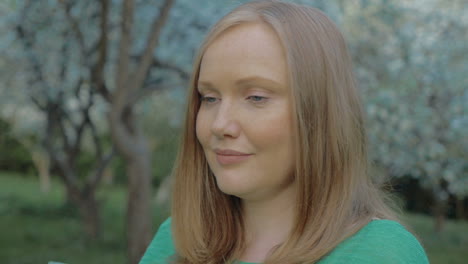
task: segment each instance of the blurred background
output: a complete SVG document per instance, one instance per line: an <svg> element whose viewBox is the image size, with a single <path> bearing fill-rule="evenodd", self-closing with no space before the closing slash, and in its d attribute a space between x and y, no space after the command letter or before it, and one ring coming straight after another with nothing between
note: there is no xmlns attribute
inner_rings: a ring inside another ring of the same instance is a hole
<svg viewBox="0 0 468 264"><path fill-rule="evenodd" d="M193 56L208 28L224 14L245 1L181 0L1 0L0 9L0 262L9 264L46 263L50 261L69 263L137 263L160 223L169 215L170 175L183 119L185 96ZM375 180L383 184L402 208L402 219L417 235L428 253L431 263L468 263L468 3L463 0L326 0L296 1L319 8L334 20L345 36L351 51L365 104L372 162Z"/></svg>

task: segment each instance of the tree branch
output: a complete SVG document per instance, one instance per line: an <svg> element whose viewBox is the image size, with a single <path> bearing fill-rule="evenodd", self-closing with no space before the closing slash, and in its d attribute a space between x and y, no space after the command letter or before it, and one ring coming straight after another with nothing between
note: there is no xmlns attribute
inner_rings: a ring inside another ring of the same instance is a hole
<svg viewBox="0 0 468 264"><path fill-rule="evenodd" d="M79 80L78 80L73 89L73 94L74 92L75 97L79 99L80 98L80 94L82 86L84 82L84 80L82 76L80 76Z"/></svg>
<svg viewBox="0 0 468 264"><path fill-rule="evenodd" d="M59 131L64 145L64 150L67 152L72 152L72 146L71 146L69 137L67 134L62 116L67 116L64 109L60 108L62 107L57 104L53 104L56 106L57 110L58 111L56 111L49 109L49 111L55 111L50 115L56 119L52 121L58 124Z"/></svg>
<svg viewBox="0 0 468 264"><path fill-rule="evenodd" d="M99 138L96 127L94 123L88 115L88 120L89 120L88 124L91 131L91 133L94 144L96 150L96 154L98 158L98 159L102 159L103 155L102 147Z"/></svg>
<svg viewBox="0 0 468 264"><path fill-rule="evenodd" d="M77 152L81 145L81 143L86 126L90 126L94 125L91 120L89 112L94 104L93 96L94 96L90 90L90 93L87 99L89 99L88 100L84 106L80 104L80 111L82 118L81 123L75 128L76 134L75 142L74 143L73 150Z"/></svg>
<svg viewBox="0 0 468 264"><path fill-rule="evenodd" d="M104 157L101 156L97 167L91 175L88 180L87 183L90 187L90 188L95 189L101 180L103 175L104 170L109 164L112 159L115 155L115 153L116 153L114 148L112 148L110 152Z"/></svg>
<svg viewBox="0 0 468 264"><path fill-rule="evenodd" d="M47 107L45 103L41 103L38 99L38 98L33 97L35 96L30 95L29 97L30 99L37 108L41 111L45 112Z"/></svg>
<svg viewBox="0 0 468 264"><path fill-rule="evenodd" d="M64 11L68 22L77 38L81 53L84 57L82 58L85 59L85 64L89 65L88 64L88 57L84 56L87 54L86 51L86 47L84 39L84 36L79 26L79 24L77 20L71 15L70 11L72 7L72 6L68 0L59 0L59 1L62 5Z"/></svg>
<svg viewBox="0 0 468 264"><path fill-rule="evenodd" d="M152 66L159 68L170 70L176 72L182 79L187 80L189 79L190 75L189 73L184 70L180 67L174 64L170 63L166 61L162 61L155 58L152 63Z"/></svg>
<svg viewBox="0 0 468 264"><path fill-rule="evenodd" d="M155 48L158 44L162 29L166 22L169 15L169 12L174 2L173 0L165 0L160 10L160 15L154 20L149 37L147 41L145 49L141 58L142 59L138 67L133 75L135 77L131 81L131 86L128 82L129 93L130 95L133 91L141 88L145 80L150 66L153 60L153 53Z"/></svg>
<svg viewBox="0 0 468 264"><path fill-rule="evenodd" d="M188 80L190 77L190 73L186 71L177 65L166 61L162 61L155 57L154 57L150 66L154 68L167 70L172 71L178 74L181 79ZM136 55L132 55L131 58L136 61L141 60L141 56Z"/></svg>
<svg viewBox="0 0 468 264"><path fill-rule="evenodd" d="M107 88L105 84L105 80L104 75L107 56L108 29L108 27L109 0L100 0L101 7L100 24L100 36L97 47L98 51L98 60L96 64L92 69L91 76L97 92L102 95L107 102L111 102L111 95Z"/></svg>
<svg viewBox="0 0 468 264"><path fill-rule="evenodd" d="M112 135L117 148L121 154L123 154L127 159L131 159L132 155L137 152L137 148L135 142L135 138L125 126L122 115L123 111L119 113L111 110L109 113L109 117Z"/></svg>
<svg viewBox="0 0 468 264"><path fill-rule="evenodd" d="M53 147L52 138L54 135L54 119L52 115L54 115L53 109L50 107L53 107L49 105L46 113L47 115L46 137L45 138L44 144L48 154L49 154L50 158L56 166L60 169L62 173L58 173L68 185L74 187L78 186L78 182L73 172L69 169L67 165L63 159L59 157L58 153Z"/></svg>
<svg viewBox="0 0 468 264"><path fill-rule="evenodd" d="M116 80L115 82L116 88L113 94L112 101L112 107L109 113L109 118L112 135L117 148L123 155L130 157L135 150L134 140L133 136L127 127L125 127L123 116L125 109L126 101L128 100L127 95L127 88L129 77L129 70L128 68L130 60L131 30L133 20L134 4L134 0L124 0L122 7L121 38L119 48L118 61L116 73Z"/></svg>
<svg viewBox="0 0 468 264"><path fill-rule="evenodd" d="M48 83L46 81L44 77L39 61L33 51L33 33L28 34L25 29L22 25L17 25L16 30L18 36L22 43L24 47L24 50L31 65L33 71L35 75L35 80L30 80L30 83L33 84L36 82L41 82L45 89L49 89ZM33 87L33 85L30 86Z"/></svg>
<svg viewBox="0 0 468 264"><path fill-rule="evenodd" d="M131 31L133 19L134 5L134 0L124 0L122 7L121 37L119 48L119 52L117 69L116 76L116 90L114 94L114 98L113 111L117 111L119 114L123 111L123 107L125 104L128 81L129 72L128 68L129 64L129 55L131 44Z"/></svg>
<svg viewBox="0 0 468 264"><path fill-rule="evenodd" d="M144 88L137 91L136 93L129 97L128 103L128 107L136 103L142 98L146 97L155 92L165 91L178 86L182 86L183 84L182 83L170 84L163 84L156 82L154 83L150 83L144 86Z"/></svg>
<svg viewBox="0 0 468 264"><path fill-rule="evenodd" d="M30 85L30 87L37 87L36 83L41 83L45 90L50 90L47 81L45 80L41 65L36 55L33 51L33 45L34 33L27 33L25 29L22 25L16 25L16 32L24 47L24 50L26 54L34 75L35 75L34 79L30 79L28 82ZM39 98L35 97L31 92L29 96L35 106L41 111L46 112L48 107L48 102L40 102ZM24 9L22 15L25 16L26 14L26 9ZM25 8L27 8L29 6L28 4ZM27 3L30 4L30 2Z"/></svg>

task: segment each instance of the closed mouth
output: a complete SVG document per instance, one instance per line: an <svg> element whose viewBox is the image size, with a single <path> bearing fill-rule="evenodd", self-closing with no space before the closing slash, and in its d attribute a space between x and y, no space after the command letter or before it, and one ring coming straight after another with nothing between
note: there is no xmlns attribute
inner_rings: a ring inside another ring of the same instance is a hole
<svg viewBox="0 0 468 264"><path fill-rule="evenodd" d="M228 150L226 149L222 150L216 149L215 152L217 161L222 165L228 165L238 163L247 159L253 154L244 153L232 150Z"/></svg>

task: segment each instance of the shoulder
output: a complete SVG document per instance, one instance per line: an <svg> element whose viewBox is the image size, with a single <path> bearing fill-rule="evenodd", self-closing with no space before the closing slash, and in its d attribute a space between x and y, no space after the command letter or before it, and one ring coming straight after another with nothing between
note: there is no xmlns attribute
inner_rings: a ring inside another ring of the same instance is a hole
<svg viewBox="0 0 468 264"><path fill-rule="evenodd" d="M170 257L175 254L175 250L174 245L172 238L171 225L171 218L166 219L159 227L157 232L142 258L139 264L167 263Z"/></svg>
<svg viewBox="0 0 468 264"><path fill-rule="evenodd" d="M159 227L157 233L157 235L169 235L170 239L172 237L171 232L171 219L169 216Z"/></svg>
<svg viewBox="0 0 468 264"><path fill-rule="evenodd" d="M421 245L418 241L407 229L397 222L389 220L373 220L352 236L341 243L326 257L320 263L328 264L335 263L370 263L421 264L429 263L425 252Z"/></svg>

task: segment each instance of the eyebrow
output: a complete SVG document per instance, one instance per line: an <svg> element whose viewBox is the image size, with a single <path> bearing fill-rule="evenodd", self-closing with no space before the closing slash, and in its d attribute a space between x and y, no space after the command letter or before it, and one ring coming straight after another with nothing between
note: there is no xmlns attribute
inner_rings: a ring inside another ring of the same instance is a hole
<svg viewBox="0 0 468 264"><path fill-rule="evenodd" d="M238 86L245 86L249 85L253 83L263 83L267 85L270 85L282 87L283 85L278 82L274 80L259 76L247 76L249 77L242 78L236 81L235 80L235 85ZM216 87L211 82L207 81L199 81L197 86L201 86L209 88Z"/></svg>

